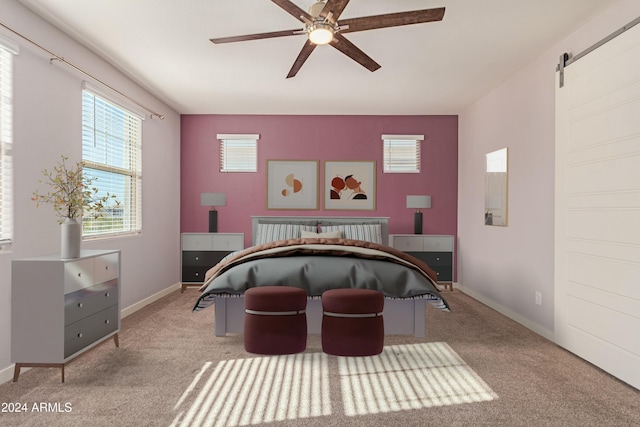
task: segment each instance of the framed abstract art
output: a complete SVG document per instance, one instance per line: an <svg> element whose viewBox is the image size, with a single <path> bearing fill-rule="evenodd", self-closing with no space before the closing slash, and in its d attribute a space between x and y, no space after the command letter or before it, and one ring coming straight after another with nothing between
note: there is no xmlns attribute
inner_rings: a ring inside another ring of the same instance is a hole
<svg viewBox="0 0 640 427"><path fill-rule="evenodd" d="M312 160L267 160L267 209L318 209L318 189L319 185L318 176L319 172L318 161Z"/></svg>
<svg viewBox="0 0 640 427"><path fill-rule="evenodd" d="M324 161L324 209L331 210L375 210L376 204L376 161Z"/></svg>

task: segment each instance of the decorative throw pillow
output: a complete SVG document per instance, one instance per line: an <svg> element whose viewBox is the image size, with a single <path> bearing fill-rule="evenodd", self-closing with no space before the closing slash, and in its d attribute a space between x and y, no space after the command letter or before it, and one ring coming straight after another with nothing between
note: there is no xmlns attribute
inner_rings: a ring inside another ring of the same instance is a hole
<svg viewBox="0 0 640 427"><path fill-rule="evenodd" d="M255 245L258 245L275 241L280 240L292 239L301 237L301 230L310 231L317 231L317 226L293 224L262 224L258 224L256 235Z"/></svg>
<svg viewBox="0 0 640 427"><path fill-rule="evenodd" d="M302 230L301 233L301 237L304 238L341 238L342 236L342 232L338 230L334 231L317 233L317 232L308 231Z"/></svg>
<svg viewBox="0 0 640 427"><path fill-rule="evenodd" d="M321 226L321 232L342 231L342 237L349 239L360 240L381 244L382 244L382 232L380 224L343 224L341 225Z"/></svg>

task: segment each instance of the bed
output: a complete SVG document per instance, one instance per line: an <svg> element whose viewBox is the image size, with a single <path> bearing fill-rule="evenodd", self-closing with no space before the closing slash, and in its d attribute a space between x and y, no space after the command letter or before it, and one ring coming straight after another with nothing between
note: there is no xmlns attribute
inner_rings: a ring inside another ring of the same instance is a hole
<svg viewBox="0 0 640 427"><path fill-rule="evenodd" d="M324 290L340 287L356 287L376 289L385 294L384 321L386 334L404 334L425 337L426 305L430 304L448 312L449 306L438 290L435 273L421 261L388 246L388 217L330 217L254 216L252 220L252 247L231 254L207 272L202 291L193 308L196 312L215 304L215 336L224 336L228 333L239 333L243 332L244 310L243 292L250 287L266 285L296 286L304 288L309 296L307 307L308 333L320 333L322 313L320 296Z"/></svg>

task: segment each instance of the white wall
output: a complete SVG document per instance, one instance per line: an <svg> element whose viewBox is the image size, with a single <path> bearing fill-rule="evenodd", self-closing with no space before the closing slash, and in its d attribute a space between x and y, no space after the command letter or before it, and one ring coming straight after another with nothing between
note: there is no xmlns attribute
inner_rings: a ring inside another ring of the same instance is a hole
<svg viewBox="0 0 640 427"><path fill-rule="evenodd" d="M555 68L563 52L578 53L629 22L640 15L640 3L636 0L620 0L589 22L585 24L513 76L460 114L459 151L458 280L462 290L547 337L553 338L554 323L554 224ZM502 147L509 147L509 227L492 227L483 225L483 182L484 154ZM535 291L542 292L542 306L535 305Z"/></svg>
<svg viewBox="0 0 640 427"><path fill-rule="evenodd" d="M81 82L86 78L60 62L50 64L48 55L4 28L0 28L0 33L20 45L20 54L14 57L14 200L14 244L0 251L0 373L11 365L10 355L11 331L11 261L15 259L60 252L60 230L52 210L47 204L37 208L30 198L33 191L38 188L42 169L49 168L64 154L75 160L81 159ZM83 248L121 249L122 307L126 308L179 282L179 188L180 124L179 115L87 50L37 17L17 2L2 0L1 22L44 46L126 94L137 101L166 116L165 120L147 118L143 123L143 234L138 236L103 240L83 243Z"/></svg>

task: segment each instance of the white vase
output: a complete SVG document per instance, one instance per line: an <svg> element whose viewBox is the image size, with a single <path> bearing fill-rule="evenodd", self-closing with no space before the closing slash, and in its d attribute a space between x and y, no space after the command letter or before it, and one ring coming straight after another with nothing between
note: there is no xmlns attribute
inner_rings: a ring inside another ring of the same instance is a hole
<svg viewBox="0 0 640 427"><path fill-rule="evenodd" d="M82 236L81 224L74 218L66 218L65 222L61 224L61 259L72 259L80 257L81 238Z"/></svg>

